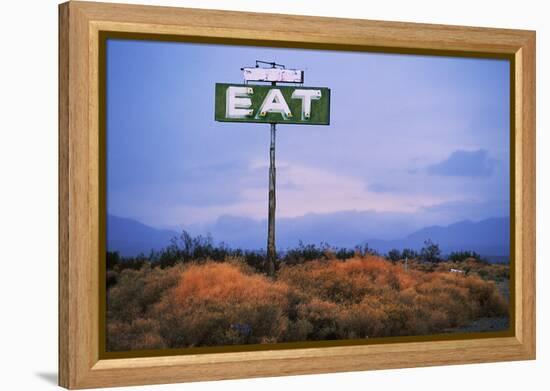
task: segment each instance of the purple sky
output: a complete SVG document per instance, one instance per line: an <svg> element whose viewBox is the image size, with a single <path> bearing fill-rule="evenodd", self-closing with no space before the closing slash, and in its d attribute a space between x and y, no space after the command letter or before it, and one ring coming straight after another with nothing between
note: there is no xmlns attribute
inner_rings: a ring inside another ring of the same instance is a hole
<svg viewBox="0 0 550 391"><path fill-rule="evenodd" d="M214 86L216 82L242 83L241 66L252 66L256 59L278 62L305 71L305 86L331 87L331 126L277 125L277 218L298 219L305 215L336 215L340 212L369 212L368 223L378 238L395 238L425 226L509 215L509 62L504 60L381 54L138 41L109 40L107 52L107 213L138 220L154 227L185 228L197 233L205 231L228 216L263 221L267 215L269 125L214 122Z"/></svg>

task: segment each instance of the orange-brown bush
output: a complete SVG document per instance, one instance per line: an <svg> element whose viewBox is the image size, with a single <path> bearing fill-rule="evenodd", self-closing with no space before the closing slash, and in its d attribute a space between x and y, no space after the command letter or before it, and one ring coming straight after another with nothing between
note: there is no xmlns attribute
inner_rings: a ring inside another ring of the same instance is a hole
<svg viewBox="0 0 550 391"><path fill-rule="evenodd" d="M302 329L311 330L305 339L333 339L425 334L444 331L476 318L507 315L507 305L496 289L493 282L484 281L475 276L466 276L440 272L427 273L415 270L406 271L401 267L375 256L355 257L345 262L335 260L310 262L302 265L281 268L278 279L287 283L291 289L297 289L305 299L299 305ZM304 321L310 323L310 327L304 326Z"/></svg>
<svg viewBox="0 0 550 391"><path fill-rule="evenodd" d="M415 335L444 332L482 317L507 316L507 304L492 281L485 281L477 275L456 274L445 271L428 272L412 269L406 270L399 264L395 265L377 256L368 255L355 257L347 261L335 260L312 261L303 264L282 266L274 280L257 273L237 260L223 263L209 262L163 269L146 266L139 270L124 270L117 278L117 283L108 291L108 350L118 350L171 347L216 346L220 345Z"/></svg>
<svg viewBox="0 0 550 391"><path fill-rule="evenodd" d="M140 270L125 269L117 277L117 283L107 291L107 346L109 350L119 350L140 349L165 347L158 334L158 322L152 315L153 308L179 280L183 269L179 266L165 269L152 268L146 263Z"/></svg>
<svg viewBox="0 0 550 391"><path fill-rule="evenodd" d="M194 346L273 342L277 341L286 327L287 285L276 282L272 282L262 275L253 273L243 265L228 263L208 263L200 265L192 265L185 269L177 286L161 300L155 309L157 317L162 320L159 331L168 346Z"/></svg>

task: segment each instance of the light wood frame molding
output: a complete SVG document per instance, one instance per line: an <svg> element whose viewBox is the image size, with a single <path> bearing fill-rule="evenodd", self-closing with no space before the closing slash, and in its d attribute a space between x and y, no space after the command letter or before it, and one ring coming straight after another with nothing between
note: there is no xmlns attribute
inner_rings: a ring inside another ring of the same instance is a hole
<svg viewBox="0 0 550 391"><path fill-rule="evenodd" d="M535 45L535 35L533 31L313 17L70 1L59 6L59 384L69 389L303 374L530 359L535 359ZM351 48L357 50L405 53L430 52L454 55L467 52L469 56L508 56L511 60L513 85L512 142L516 152L511 154L513 203L511 209L514 220L512 249L514 257L512 289L515 293L515 335L507 337L421 342L403 342L353 346L343 346L137 358L101 359L99 351L99 219L99 173L105 163L99 160L99 100L98 93L99 35L101 31L122 32L250 41L277 45Z"/></svg>

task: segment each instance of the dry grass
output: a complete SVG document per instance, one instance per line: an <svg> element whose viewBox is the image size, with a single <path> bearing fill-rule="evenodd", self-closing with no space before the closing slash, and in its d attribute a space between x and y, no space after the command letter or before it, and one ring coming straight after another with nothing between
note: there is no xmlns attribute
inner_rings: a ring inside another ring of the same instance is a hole
<svg viewBox="0 0 550 391"><path fill-rule="evenodd" d="M368 338L388 336L419 335L443 332L447 329L462 326L478 317L507 316L507 303L497 290L493 281L486 281L474 272L468 275L451 273L443 266L432 273L412 268L407 271L400 265L394 265L380 257L370 256L356 257L344 262L339 260L313 261L298 265L282 267L274 280L254 272L238 260L222 263L209 262L163 269L146 266L137 271L125 270L116 277L116 283L108 291L108 349L113 351L150 348L206 346L316 340Z"/></svg>

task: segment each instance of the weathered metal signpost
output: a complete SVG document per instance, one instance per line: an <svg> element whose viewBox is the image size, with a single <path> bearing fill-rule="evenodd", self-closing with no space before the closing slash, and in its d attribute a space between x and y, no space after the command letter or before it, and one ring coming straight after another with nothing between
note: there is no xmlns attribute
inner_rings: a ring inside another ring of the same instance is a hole
<svg viewBox="0 0 550 391"><path fill-rule="evenodd" d="M256 61L256 67L242 68L245 84L237 84L217 83L215 97L215 120L223 122L245 122L270 123L269 177L267 260L266 269L269 276L274 275L276 258L275 239L276 179L275 156L276 124L295 124L330 125L330 92L329 88L295 86L304 82L304 72L300 70L287 69L282 65L271 62ZM259 84L249 84L249 82L267 82L271 85ZM279 83L291 83L295 85L276 85ZM269 68L260 67L259 64L269 65Z"/></svg>

